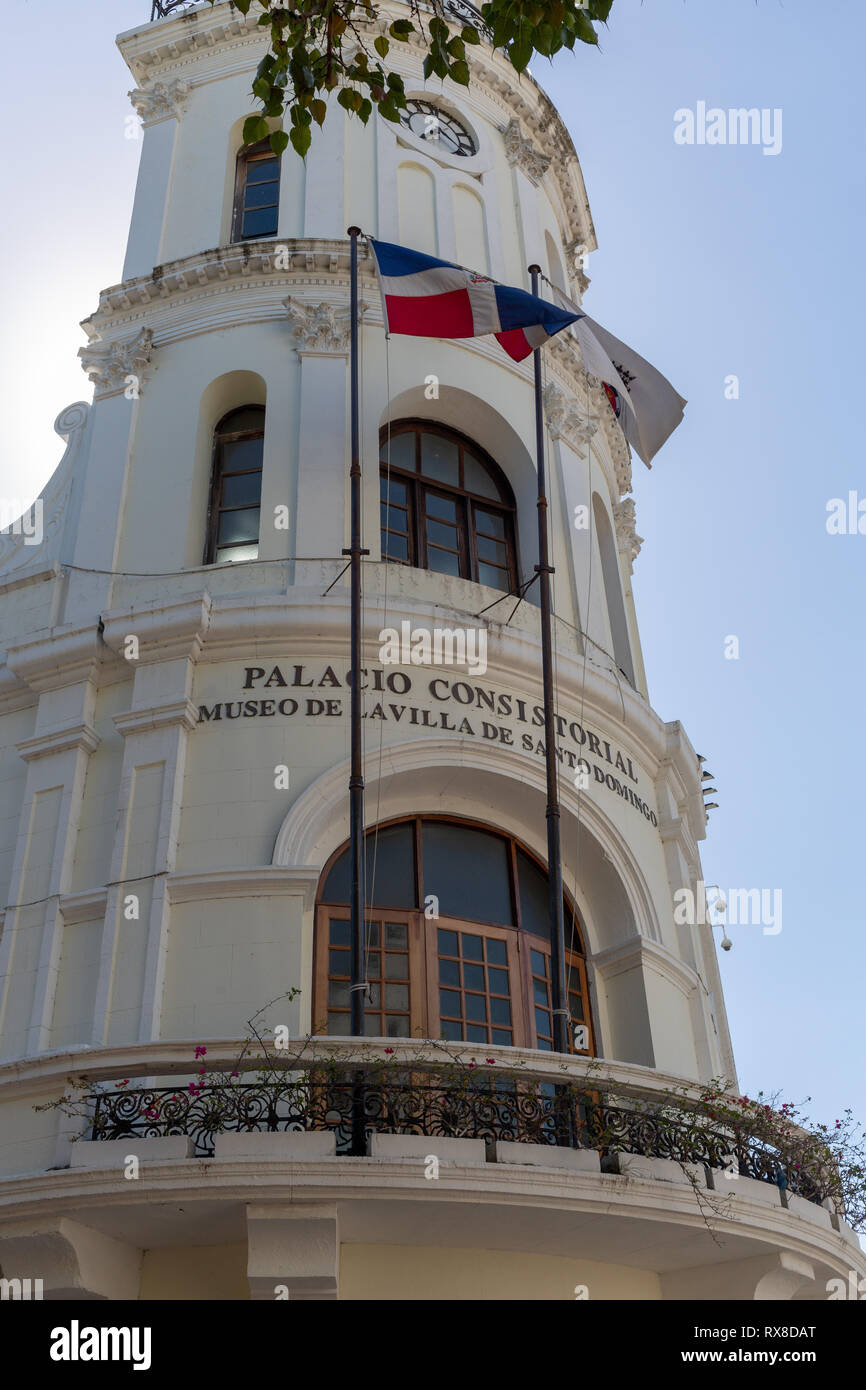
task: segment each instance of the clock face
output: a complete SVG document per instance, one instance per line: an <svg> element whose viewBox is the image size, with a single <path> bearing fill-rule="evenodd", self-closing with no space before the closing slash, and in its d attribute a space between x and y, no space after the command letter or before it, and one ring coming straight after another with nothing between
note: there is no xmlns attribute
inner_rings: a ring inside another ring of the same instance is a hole
<svg viewBox="0 0 866 1390"><path fill-rule="evenodd" d="M423 100L409 99L405 110L401 111L401 122L415 135L450 155L469 156L476 154L476 142L458 119L440 107Z"/></svg>

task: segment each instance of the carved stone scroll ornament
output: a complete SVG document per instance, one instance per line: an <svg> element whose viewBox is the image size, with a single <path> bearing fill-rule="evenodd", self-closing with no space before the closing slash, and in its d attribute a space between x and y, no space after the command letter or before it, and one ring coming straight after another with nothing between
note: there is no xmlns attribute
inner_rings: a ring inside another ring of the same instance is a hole
<svg viewBox="0 0 866 1390"><path fill-rule="evenodd" d="M189 83L179 79L168 82L157 82L132 90L128 94L134 108L145 126L171 118L178 118L185 109L191 88Z"/></svg>
<svg viewBox="0 0 866 1390"><path fill-rule="evenodd" d="M580 452L583 446L591 440L596 431L598 422L594 414L588 415L575 398L568 395L553 383L549 383L545 389L543 400L546 422L552 438L563 438Z"/></svg>
<svg viewBox="0 0 866 1390"><path fill-rule="evenodd" d="M313 304L290 297L283 301L291 317L297 350L302 353L330 355L341 355L349 352L350 312L348 308L327 302ZM361 303L359 307L359 319L363 318L366 305Z"/></svg>
<svg viewBox="0 0 866 1390"><path fill-rule="evenodd" d="M125 392L130 399L136 399L149 373L153 343L153 330L143 327L134 337L107 343L100 342L80 349L79 354L83 368L94 385L96 398Z"/></svg>
<svg viewBox="0 0 866 1390"><path fill-rule="evenodd" d="M512 118L502 132L508 164L519 166L534 183L540 182L550 165L552 157L541 154L529 140L523 137L519 122L516 118Z"/></svg>
<svg viewBox="0 0 866 1390"><path fill-rule="evenodd" d="M630 573L643 544L643 539L636 534L635 505L634 500L629 496L613 504L613 513L618 550L624 554L628 562Z"/></svg>

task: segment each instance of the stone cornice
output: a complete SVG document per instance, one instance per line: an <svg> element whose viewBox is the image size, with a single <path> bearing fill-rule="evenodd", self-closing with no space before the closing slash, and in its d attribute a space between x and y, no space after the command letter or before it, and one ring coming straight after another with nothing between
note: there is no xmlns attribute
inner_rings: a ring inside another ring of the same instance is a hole
<svg viewBox="0 0 866 1390"><path fill-rule="evenodd" d="M299 894L303 896L305 911L313 907L321 869L314 866L310 867L264 865L242 868L214 869L170 874L166 881L171 903L180 903L228 898L281 897Z"/></svg>
<svg viewBox="0 0 866 1390"><path fill-rule="evenodd" d="M140 662L161 662L185 658L195 661L200 656L211 617L211 600L208 592L187 596L172 604L157 600L135 609L109 612L103 615L103 640L106 646L123 658L128 636L137 638L139 656L128 662L132 672Z"/></svg>
<svg viewBox="0 0 866 1390"><path fill-rule="evenodd" d="M120 733L125 737L149 732L174 726L178 726L188 731L194 728L198 721L197 708L188 698L167 704L140 709L134 709L114 715L113 722Z"/></svg>
<svg viewBox="0 0 866 1390"><path fill-rule="evenodd" d="M660 944L645 937L640 937L592 955L592 964L606 979L637 967L651 969L681 991L687 998L700 987L699 977L692 969Z"/></svg>
<svg viewBox="0 0 866 1390"><path fill-rule="evenodd" d="M89 680L96 681L100 671L109 656L101 643L98 629L90 624L86 628L47 630L25 643L10 646L7 656L8 669L30 689L39 692L56 689Z"/></svg>
<svg viewBox="0 0 866 1390"><path fill-rule="evenodd" d="M80 722L75 724L61 727L44 734L22 741L16 745L20 757L27 762L50 756L65 753L71 750L81 750L89 754L95 751L100 742L99 736L89 724Z"/></svg>

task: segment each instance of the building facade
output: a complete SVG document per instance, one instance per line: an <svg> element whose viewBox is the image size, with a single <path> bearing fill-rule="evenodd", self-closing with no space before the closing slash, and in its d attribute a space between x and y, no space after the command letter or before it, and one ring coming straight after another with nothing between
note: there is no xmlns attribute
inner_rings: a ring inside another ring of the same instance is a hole
<svg viewBox="0 0 866 1390"><path fill-rule="evenodd" d="M711 1161L683 1165L644 1144L616 1154L508 1129L396 1122L392 1093L445 1054L461 1068L521 1068L538 1105L564 1080L642 1106L736 1079L711 926L676 922L672 895L703 881L697 844L706 834L700 763L680 723L664 721L649 704L630 582L637 551L629 450L607 398L564 333L544 350L563 852L573 1053L555 1058L552 1050L539 613L531 580L537 559L532 365L512 363L493 340L386 339L370 254L361 253L365 749L369 913L365 1042L348 1031L348 435L349 225L525 286L530 263L579 301L595 236L577 155L560 117L537 85L484 43L472 52L469 89L424 85L417 46L392 49L410 100L405 122L360 124L334 105L306 161L241 142L253 73L267 42L254 21L221 2L161 18L119 37L144 135L123 281L101 293L80 355L95 398L67 407L54 424L67 449L40 501L40 543L15 528L0 537L3 663L0 667L0 1115L0 1267L5 1278L43 1278L46 1296L173 1298L553 1298L824 1297L825 1281L863 1263L856 1241L836 1212L743 1166L727 1186ZM199 1070L249 1071L238 1050L252 1019L262 1038L291 1038L299 1075L352 1061L370 1077L363 1153L328 1116L271 1132L261 1117L206 1135L189 1118ZM103 1131L54 1103L73 1075L112 1120ZM172 1086L186 1120L170 1124Z"/></svg>

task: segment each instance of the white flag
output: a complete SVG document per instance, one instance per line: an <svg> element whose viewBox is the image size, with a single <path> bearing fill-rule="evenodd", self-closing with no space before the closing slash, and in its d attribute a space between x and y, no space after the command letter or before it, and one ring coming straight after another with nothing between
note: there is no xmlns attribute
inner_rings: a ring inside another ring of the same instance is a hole
<svg viewBox="0 0 866 1390"><path fill-rule="evenodd" d="M620 423L628 442L647 466L681 421L686 401L677 393L668 380L640 355L616 338L586 314L555 286L548 286L551 295L561 306L581 316L568 330L577 338L587 372L613 388L621 398Z"/></svg>

